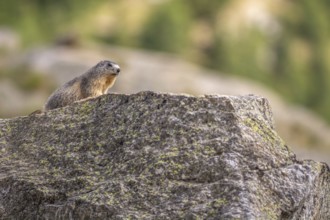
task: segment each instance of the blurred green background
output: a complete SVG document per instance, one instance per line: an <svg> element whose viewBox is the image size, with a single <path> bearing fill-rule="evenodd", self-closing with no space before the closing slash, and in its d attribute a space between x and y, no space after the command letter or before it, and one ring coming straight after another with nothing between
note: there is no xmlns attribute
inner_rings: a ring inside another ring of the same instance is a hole
<svg viewBox="0 0 330 220"><path fill-rule="evenodd" d="M114 44L175 53L187 59L204 66L230 74L234 74L259 81L270 87L291 102L298 103L311 109L330 122L330 24L330 2L325 0L278 1L202 0L96 0L92 1L66 0L53 1L49 0L2 0L0 4L0 25L10 27L19 32L24 47L29 47L42 43L51 42L65 33L74 34L82 38ZM27 88L34 85L25 85Z"/></svg>
<svg viewBox="0 0 330 220"><path fill-rule="evenodd" d="M114 45L135 50L145 50L165 52L210 70L217 74L224 74L258 82L277 93L289 103L306 107L322 118L325 123L330 124L330 22L330 1L322 0L313 1L309 0L292 1L288 0L131 0L56 0L0 0L0 80L8 79L27 94L45 92L48 96L57 86L48 76L22 66L8 68L7 64L13 61L11 54L17 54L42 45L51 45L58 44L77 47L83 42L90 42L101 45ZM19 35L18 46L14 41L6 40L14 46L1 45L1 30L9 30ZM0 105L0 117L9 116ZM323 144L329 153L329 144ZM311 146L318 141L308 141ZM302 129L297 125L294 130ZM301 135L296 135L302 140Z"/></svg>

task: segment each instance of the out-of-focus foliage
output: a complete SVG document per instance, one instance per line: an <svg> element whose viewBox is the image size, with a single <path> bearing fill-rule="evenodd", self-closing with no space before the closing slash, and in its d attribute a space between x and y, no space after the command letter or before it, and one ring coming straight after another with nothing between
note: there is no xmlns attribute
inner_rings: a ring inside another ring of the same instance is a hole
<svg viewBox="0 0 330 220"><path fill-rule="evenodd" d="M150 19L146 23L144 30L141 32L140 43L141 46L148 49L153 49L166 51L179 53L184 51L189 45L189 34L190 24L192 20L190 14L189 9L180 1L175 1L171 2L164 3L161 7L157 7L150 17Z"/></svg>
<svg viewBox="0 0 330 220"><path fill-rule="evenodd" d="M197 0L178 0L184 3L194 16L195 19L205 19L213 23L215 19L215 17L219 10L221 6L222 6L229 0L211 0L207 1Z"/></svg>
<svg viewBox="0 0 330 220"><path fill-rule="evenodd" d="M32 71L27 68L21 67L17 68L13 68L9 70L2 72L1 70L0 75L0 80L5 79L3 78L9 79L13 82L16 87L26 92L44 91L48 93L52 92L55 88L55 86L51 79L50 79L46 75L35 72Z"/></svg>
<svg viewBox="0 0 330 220"><path fill-rule="evenodd" d="M330 121L330 67L329 62L330 56L329 9L329 4L325 1L310 1L306 0L289 4L289 9L278 12L273 14L275 20L279 26L279 30L271 34L271 30L261 29L252 25L248 28L244 27L236 33L232 33L221 26L223 23L221 14L223 9L229 4L228 1L200 1L196 0L185 4L190 11L193 21L197 22L202 20L206 25L210 26L209 30L211 31L212 39L208 46L199 48L199 52L205 57L202 61L202 64L227 73L236 74L258 80L265 83L282 94L291 101L299 103L309 107L320 113ZM155 39L154 42L157 42L157 34L158 26L155 24L154 31L145 33L149 35L149 39ZM170 9L164 6L162 14L158 14L163 21L164 9L170 14ZM153 47L159 49L168 50L169 48ZM184 50L187 48L183 47L180 49ZM198 47L200 45L190 45ZM174 3L170 6L174 7Z"/></svg>
<svg viewBox="0 0 330 220"><path fill-rule="evenodd" d="M26 44L52 40L61 33L70 32L78 32L80 37L86 36L112 43L177 53L202 65L230 74L235 74L260 81L273 88L289 100L309 107L325 117L330 123L330 5L328 0L313 1L309 0L293 1L280 1L276 5L268 6L275 1L206 0L104 0L88 1L72 0L68 1L34 0L27 1L19 0L5 0L0 2L0 25L12 26L21 33ZM241 9L248 8L246 18ZM259 10L262 5L264 10Z"/></svg>
<svg viewBox="0 0 330 220"><path fill-rule="evenodd" d="M57 34L63 32L71 32L73 28L83 28L83 24L81 23L75 26L75 21L78 17L82 17L87 12L100 4L103 0L88 1L72 0L59 0L55 1L49 0L31 0L27 1L23 0L0 0L0 25L4 25L6 26L10 25L16 28L22 36L24 45L53 40L57 37Z"/></svg>
<svg viewBox="0 0 330 220"><path fill-rule="evenodd" d="M329 112L330 108L330 68L329 63L330 53L330 34L329 30L330 26L329 19L330 19L329 12L330 10L328 1L313 1L303 0L293 6L299 14L290 13L284 14L280 17L283 30L276 40L275 44L271 48L274 52L276 60L272 73L277 83L273 84L275 88L283 88L279 91L294 101L298 102L312 108L324 116L330 121L330 116Z"/></svg>

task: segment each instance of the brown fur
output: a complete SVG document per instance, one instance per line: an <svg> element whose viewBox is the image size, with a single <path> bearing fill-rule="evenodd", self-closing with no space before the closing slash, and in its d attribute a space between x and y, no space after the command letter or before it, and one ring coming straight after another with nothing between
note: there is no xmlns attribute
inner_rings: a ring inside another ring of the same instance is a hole
<svg viewBox="0 0 330 220"><path fill-rule="evenodd" d="M44 110L49 110L57 108L63 107L77 101L85 99L92 98L102 95L106 93L108 89L112 87L120 71L119 66L115 63L111 61L102 61L80 76L73 79L57 89L48 99L45 105Z"/></svg>

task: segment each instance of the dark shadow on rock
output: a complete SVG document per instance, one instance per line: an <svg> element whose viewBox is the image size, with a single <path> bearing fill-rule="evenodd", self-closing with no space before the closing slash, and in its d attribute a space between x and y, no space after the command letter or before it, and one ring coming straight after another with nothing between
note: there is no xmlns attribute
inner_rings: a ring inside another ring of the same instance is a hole
<svg viewBox="0 0 330 220"><path fill-rule="evenodd" d="M330 219L330 173L327 164L310 161L299 161L274 130L273 118L267 99L255 96L207 96L199 97L148 92L142 92L132 95L110 94L62 108L31 116L0 120L0 217L6 219L198 219Z"/></svg>

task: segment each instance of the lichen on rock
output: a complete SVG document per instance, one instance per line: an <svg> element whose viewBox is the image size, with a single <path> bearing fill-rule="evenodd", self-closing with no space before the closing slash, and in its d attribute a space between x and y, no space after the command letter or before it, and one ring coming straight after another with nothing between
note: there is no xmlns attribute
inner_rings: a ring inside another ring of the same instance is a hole
<svg viewBox="0 0 330 220"><path fill-rule="evenodd" d="M199 97L149 92L141 92L133 95L110 94L37 115L0 120L0 217L6 219L186 219L330 219L330 173L327 164L310 161L299 161L280 137L276 134L270 106L266 99L255 96L227 96L209 95Z"/></svg>

